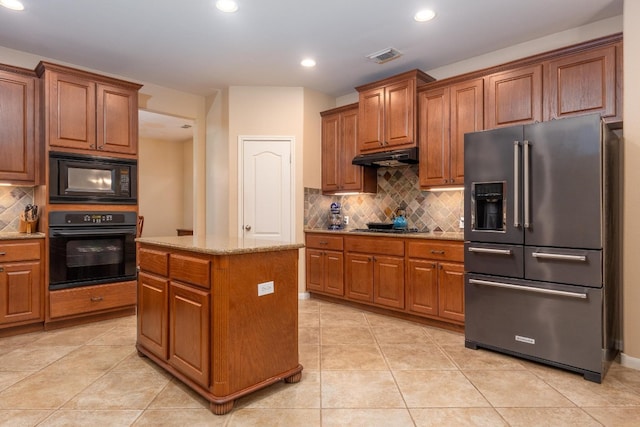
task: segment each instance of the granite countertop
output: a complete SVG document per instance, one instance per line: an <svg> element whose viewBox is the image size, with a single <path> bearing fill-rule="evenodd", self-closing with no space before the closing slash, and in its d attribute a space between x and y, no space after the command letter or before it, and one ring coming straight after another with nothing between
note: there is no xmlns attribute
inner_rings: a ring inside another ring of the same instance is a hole
<svg viewBox="0 0 640 427"><path fill-rule="evenodd" d="M268 252L284 250L297 249L304 247L302 243L294 243L270 240L256 239L242 239L230 237L210 235L202 236L192 236L177 236L143 237L137 238L136 242L155 245L168 248L208 254L215 255L227 255L262 252Z"/></svg>
<svg viewBox="0 0 640 427"><path fill-rule="evenodd" d="M16 232L0 232L0 240L4 240L31 239L45 239L45 233L39 232L29 233L31 234Z"/></svg>
<svg viewBox="0 0 640 427"><path fill-rule="evenodd" d="M303 231L307 232L333 234L347 235L372 236L380 237L385 236L397 238L426 239L460 241L464 241L464 232L440 232L436 231L424 232L395 233L375 232L364 232L350 231L349 229L343 230L313 229L308 228Z"/></svg>

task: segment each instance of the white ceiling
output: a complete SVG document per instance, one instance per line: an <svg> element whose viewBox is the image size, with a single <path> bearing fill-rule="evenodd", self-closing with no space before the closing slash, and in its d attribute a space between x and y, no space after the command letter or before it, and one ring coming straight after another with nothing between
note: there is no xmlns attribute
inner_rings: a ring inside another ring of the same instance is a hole
<svg viewBox="0 0 640 427"><path fill-rule="evenodd" d="M182 142L193 139L193 129L194 121L192 120L143 110L139 110L139 137L141 138L165 141L169 141Z"/></svg>
<svg viewBox="0 0 640 427"><path fill-rule="evenodd" d="M195 94L207 95L219 88L236 85L302 86L335 96L351 93L356 86L414 68L427 71L471 57L621 14L624 0L269 0L238 0L239 11L230 15L221 13L214 6L215 0L22 0L26 10L18 12L0 7L0 45L138 81L151 83ZM404 54L401 58L381 65L368 61L365 55L393 46ZM437 16L432 22L418 23L411 18L421 7L436 10ZM314 56L318 65L313 69L303 69L298 63L305 56Z"/></svg>

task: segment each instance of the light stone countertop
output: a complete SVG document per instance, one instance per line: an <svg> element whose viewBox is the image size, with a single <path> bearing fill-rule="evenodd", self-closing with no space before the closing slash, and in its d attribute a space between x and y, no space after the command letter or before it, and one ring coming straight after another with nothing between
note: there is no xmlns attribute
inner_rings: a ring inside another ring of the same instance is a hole
<svg viewBox="0 0 640 427"><path fill-rule="evenodd" d="M366 236L385 237L420 239L443 240L459 241L464 242L464 232L439 232L435 231L425 232L392 233L378 232L362 232L350 231L349 229L343 230L313 229L308 228L304 230L307 233L322 233L347 236L350 235Z"/></svg>
<svg viewBox="0 0 640 427"><path fill-rule="evenodd" d="M269 252L303 248L304 244L260 239L242 239L230 237L210 235L202 236L193 235L195 236L177 236L143 237L137 238L136 242L155 245L167 248L208 254L213 255L230 255L248 253L265 252Z"/></svg>
<svg viewBox="0 0 640 427"><path fill-rule="evenodd" d="M0 240L20 240L25 239L23 240L34 239L45 239L45 233L39 232L29 233L31 234L16 232L0 232Z"/></svg>

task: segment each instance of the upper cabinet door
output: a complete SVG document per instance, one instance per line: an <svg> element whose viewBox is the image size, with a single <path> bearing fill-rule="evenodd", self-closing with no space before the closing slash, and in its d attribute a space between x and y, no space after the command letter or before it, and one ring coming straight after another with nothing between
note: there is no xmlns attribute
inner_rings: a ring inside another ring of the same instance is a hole
<svg viewBox="0 0 640 427"><path fill-rule="evenodd" d="M343 190L347 190L362 191L363 170L362 166L356 166L351 163L353 159L357 154L358 146L358 108L341 113L340 139L341 141L341 148L339 156L339 167Z"/></svg>
<svg viewBox="0 0 640 427"><path fill-rule="evenodd" d="M449 87L423 91L418 94L419 118L419 178L420 186L426 187L448 184L450 172L450 104Z"/></svg>
<svg viewBox="0 0 640 427"><path fill-rule="evenodd" d="M385 145L392 146L398 146L415 143L415 103L416 93L415 80L406 80L385 87L385 106L384 113Z"/></svg>
<svg viewBox="0 0 640 427"><path fill-rule="evenodd" d="M2 147L2 154L0 158L0 180L25 182L35 184L35 116L35 78L0 70L0 143Z"/></svg>
<svg viewBox="0 0 640 427"><path fill-rule="evenodd" d="M611 117L622 116L618 112L616 94L616 46L614 45L569 56L550 61L546 65L546 75L545 88L547 103L545 114L545 120L558 119L571 116L593 113L599 113L604 117Z"/></svg>
<svg viewBox="0 0 640 427"><path fill-rule="evenodd" d="M384 145L384 86L361 92L359 95L359 126L358 130L359 148L360 152L378 149Z"/></svg>
<svg viewBox="0 0 640 427"><path fill-rule="evenodd" d="M49 98L47 108L49 116L49 146L56 147L87 149L96 149L95 82L78 76L52 72L48 76Z"/></svg>
<svg viewBox="0 0 640 427"><path fill-rule="evenodd" d="M325 192L332 192L340 190L339 160L341 157L340 148L340 114L337 113L322 117L322 157L321 161L322 167L322 190Z"/></svg>
<svg viewBox="0 0 640 427"><path fill-rule="evenodd" d="M124 154L137 154L137 149L138 133L137 90L135 90L102 84L97 84L97 103L96 116L97 124L96 149L105 151Z"/></svg>
<svg viewBox="0 0 640 427"><path fill-rule="evenodd" d="M542 64L494 74L486 77L485 129L522 124L528 124L542 121Z"/></svg>
<svg viewBox="0 0 640 427"><path fill-rule="evenodd" d="M464 82L451 86L449 91L450 95L450 169L449 184L464 185L464 133L473 132L483 130L484 104L484 83L483 79L476 79L466 82Z"/></svg>

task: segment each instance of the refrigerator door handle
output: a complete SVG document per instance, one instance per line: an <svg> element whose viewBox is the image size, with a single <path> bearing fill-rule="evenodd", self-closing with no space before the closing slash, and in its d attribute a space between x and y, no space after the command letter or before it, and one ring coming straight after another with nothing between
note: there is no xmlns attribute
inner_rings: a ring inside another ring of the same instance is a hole
<svg viewBox="0 0 640 427"><path fill-rule="evenodd" d="M519 204L519 189L520 185L519 180L520 173L519 172L520 158L519 141L514 141L514 202L514 227L519 228L521 225L520 219Z"/></svg>
<svg viewBox="0 0 640 427"><path fill-rule="evenodd" d="M530 228L531 224L530 217L529 195L530 191L529 160L529 156L530 144L528 140L525 140L523 144L524 146L524 157L523 161L524 165L523 167L524 175L524 188L523 192L524 204L524 228Z"/></svg>
<svg viewBox="0 0 640 427"><path fill-rule="evenodd" d="M469 252L478 253L492 254L507 255L512 255L512 250L508 249L497 249L489 248L473 247L469 247L468 250Z"/></svg>
<svg viewBox="0 0 640 427"><path fill-rule="evenodd" d="M474 279L469 279L469 283L472 284L503 288L535 293L539 293L551 295L563 296L572 298L583 299L587 299L588 295L585 293L579 293L563 291L541 288L529 287L498 282Z"/></svg>
<svg viewBox="0 0 640 427"><path fill-rule="evenodd" d="M532 255L535 258L547 259L556 260L561 260L572 261L585 262L587 261L587 257L583 255L556 254L536 252L533 252Z"/></svg>

